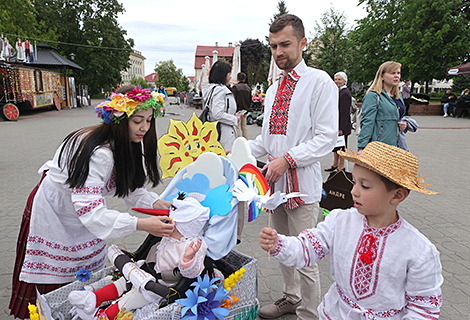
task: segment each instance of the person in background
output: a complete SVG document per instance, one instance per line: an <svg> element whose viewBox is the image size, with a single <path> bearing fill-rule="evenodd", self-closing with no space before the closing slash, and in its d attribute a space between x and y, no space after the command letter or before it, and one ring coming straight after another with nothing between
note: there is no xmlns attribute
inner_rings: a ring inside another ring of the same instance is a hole
<svg viewBox="0 0 470 320"><path fill-rule="evenodd" d="M209 107L209 121L219 121L221 130L219 141L221 143L225 150L231 150L233 143L238 136L237 133L237 127L239 120L240 122L241 115L235 115L237 108L234 96L231 90L227 87L231 78L231 66L227 63L222 61L218 61L210 68L209 80L209 84L204 86L202 89L204 104Z"/></svg>
<svg viewBox="0 0 470 320"><path fill-rule="evenodd" d="M451 89L446 89L446 91L444 94L441 98L441 103L443 103L444 118L449 116L450 115L456 116L455 115L456 103L457 99L455 94L451 92Z"/></svg>
<svg viewBox="0 0 470 320"><path fill-rule="evenodd" d="M158 236L167 236L174 230L174 222L165 223L166 217L138 218L127 213L108 209L105 199L105 195L113 195L123 199L129 207L168 209L172 205L144 187L149 180L154 188L160 181L157 160L157 145L155 119L160 105L149 92L133 86L123 86L117 93L113 93L110 100L100 104L94 109L103 122L98 125L77 130L68 135L51 160L46 162L38 171L42 178L30 195L25 209L18 239L10 305L11 314L23 320L29 316L28 303L36 304L36 289L43 294L47 293L75 280L77 271L83 268L95 273L105 267L107 239L120 238L139 230Z"/></svg>
<svg viewBox="0 0 470 320"><path fill-rule="evenodd" d="M257 89L254 94L252 100L255 105L256 103L256 106L261 107L263 103L263 98L261 94L260 90Z"/></svg>
<svg viewBox="0 0 470 320"><path fill-rule="evenodd" d="M402 95L405 105L405 116L409 116L410 101L411 95L411 81L410 79L406 79L404 84L402 88Z"/></svg>
<svg viewBox="0 0 470 320"><path fill-rule="evenodd" d="M245 111L245 113L241 115L241 121L239 121L237 128L238 137L242 136L248 139L248 136L246 120L246 111L248 111L250 107L251 101L251 89L246 83L246 74L242 72L237 74L237 84L231 88L237 105L237 112Z"/></svg>
<svg viewBox="0 0 470 320"><path fill-rule="evenodd" d="M457 101L456 105L455 116L458 118L464 116L464 113L469 114L470 108L470 89L467 88L463 90L463 94L461 95Z"/></svg>
<svg viewBox="0 0 470 320"><path fill-rule="evenodd" d="M344 151L348 145L348 137L351 133L351 109L352 97L351 93L347 87L347 75L343 72L339 72L334 75L334 83L338 86L339 90L339 102L338 106L339 110L339 128L338 135L344 137L344 146L336 147L333 149L334 159L333 165L324 171L330 172L333 171L338 172L345 169L344 163L344 159L340 157L336 152L340 150Z"/></svg>
<svg viewBox="0 0 470 320"><path fill-rule="evenodd" d="M374 80L363 100L362 106L361 125L361 130L358 137L358 149L361 150L371 141L378 141L386 143L390 145L397 146L398 140L398 131L405 131L407 124L399 120L404 116L405 108L399 89L399 83L401 75L401 64L393 61L387 61L380 66L377 72Z"/></svg>
<svg viewBox="0 0 470 320"><path fill-rule="evenodd" d="M336 144L338 131L338 88L327 73L321 70L308 67L302 57L302 53L307 43L303 21L295 15L285 14L277 18L271 25L269 31L269 40L273 59L282 72L278 80L268 89L265 97L264 118L261 134L254 140L249 141L252 154L257 158L267 155L269 161L261 171L266 171L266 178L272 190L288 193L295 192L306 195L288 199L287 203L278 207L272 214L272 226L281 233L296 236L306 228L313 228L317 222L322 186L322 178L320 160L330 152ZM298 270L280 264L284 282L283 297L271 304L263 306L260 310L260 317L272 319L287 313L296 313L298 318L302 320L318 319L317 307L320 302L320 281L318 267L314 264Z"/></svg>

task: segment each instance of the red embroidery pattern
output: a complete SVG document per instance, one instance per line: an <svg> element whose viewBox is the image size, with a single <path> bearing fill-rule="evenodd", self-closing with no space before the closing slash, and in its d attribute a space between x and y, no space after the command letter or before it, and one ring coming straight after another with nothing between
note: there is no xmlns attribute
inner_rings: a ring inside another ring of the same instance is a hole
<svg viewBox="0 0 470 320"><path fill-rule="evenodd" d="M106 191L108 192L113 191L116 187L116 171L114 168L113 171L109 180L107 184L106 185Z"/></svg>
<svg viewBox="0 0 470 320"><path fill-rule="evenodd" d="M295 161L292 156L288 153L287 152L284 156L284 157L288 162L291 168L296 168L297 166L296 162Z"/></svg>
<svg viewBox="0 0 470 320"><path fill-rule="evenodd" d="M103 193L103 186L85 186L82 188L72 188L72 194L87 194L102 195Z"/></svg>
<svg viewBox="0 0 470 320"><path fill-rule="evenodd" d="M292 96L298 81L301 77L293 70L282 80L278 80L282 83L285 78L285 85L280 85L277 90L274 102L270 116L269 125L269 133L272 135L286 135L287 131L289 109Z"/></svg>
<svg viewBox="0 0 470 320"><path fill-rule="evenodd" d="M38 236L29 236L27 241L29 242L27 243L33 243L43 245L52 249L60 250L66 252L78 252L95 246L103 242L103 240L96 238L83 243L71 246L67 246L47 240L42 237Z"/></svg>
<svg viewBox="0 0 470 320"><path fill-rule="evenodd" d="M407 294L405 296L408 303L406 308L412 310L417 313L418 313L425 318L430 319L438 319L441 312L432 312L427 308L440 308L442 304L442 294L427 296L411 296Z"/></svg>
<svg viewBox="0 0 470 320"><path fill-rule="evenodd" d="M41 257L45 257L48 259L58 261L82 261L91 259L99 255L105 250L105 246L102 246L102 247L89 254L89 255L77 257L72 257L61 255L55 255L43 250L33 249L27 249L26 254L33 256ZM28 262L24 264L34 264L37 262Z"/></svg>
<svg viewBox="0 0 470 320"><path fill-rule="evenodd" d="M316 256L318 261L324 258L326 255L325 249L321 243L316 237L310 230L304 230L304 231L300 233L299 237L301 237L307 239ZM307 265L309 265L311 261L309 261Z"/></svg>
<svg viewBox="0 0 470 320"><path fill-rule="evenodd" d="M275 250L270 252L271 255L273 256L277 256L280 252L283 247L283 243L282 239L278 234L278 240L277 245Z"/></svg>
<svg viewBox="0 0 470 320"><path fill-rule="evenodd" d="M87 205L76 211L76 212L79 217L83 215L88 213L97 207L105 203L103 198L101 198L93 201L87 201L88 205ZM76 203L78 202L74 202L74 204Z"/></svg>
<svg viewBox="0 0 470 320"><path fill-rule="evenodd" d="M30 262L23 265L22 273L40 275L46 275L60 277L66 277L75 276L76 272L82 267L86 269L93 270L100 270L105 263L105 257L99 261L97 261L91 264L84 266L83 265L74 267L60 267L51 265L47 263L41 262ZM37 272L40 270L42 272Z"/></svg>
<svg viewBox="0 0 470 320"><path fill-rule="evenodd" d="M339 295L341 299L351 307L360 311L365 316L367 320L377 320L377 317L384 318L390 318L398 314L403 310L401 309L391 309L383 311L374 311L370 309L367 309L363 308L357 303L346 295L341 288L337 285L337 290Z"/></svg>
<svg viewBox="0 0 470 320"><path fill-rule="evenodd" d="M401 226L402 220L400 219L394 224L384 228L378 229L372 228L367 225L367 219L363 218L364 229L359 239L354 256L353 261L355 261L351 269L350 281L352 290L355 296L356 300L364 299L375 295L378 281L380 267L388 236L389 235L397 230Z"/></svg>

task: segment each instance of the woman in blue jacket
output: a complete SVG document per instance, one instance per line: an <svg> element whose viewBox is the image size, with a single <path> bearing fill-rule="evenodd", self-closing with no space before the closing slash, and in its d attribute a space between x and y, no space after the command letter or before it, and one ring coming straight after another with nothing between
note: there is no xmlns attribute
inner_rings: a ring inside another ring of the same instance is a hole
<svg viewBox="0 0 470 320"><path fill-rule="evenodd" d="M398 132L406 130L406 123L400 120L403 116L405 112L405 106L401 95L399 92L399 83L401 75L401 64L393 61L389 61L382 64L379 68L375 77L374 81L363 100L362 106L361 129L358 139L358 149L361 150L371 141L379 141L390 145L397 146L398 136Z"/></svg>

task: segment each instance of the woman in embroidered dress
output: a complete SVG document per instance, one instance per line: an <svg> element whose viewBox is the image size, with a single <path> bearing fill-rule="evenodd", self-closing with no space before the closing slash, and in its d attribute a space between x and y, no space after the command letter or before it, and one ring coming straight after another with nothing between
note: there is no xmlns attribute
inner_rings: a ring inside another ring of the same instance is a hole
<svg viewBox="0 0 470 320"><path fill-rule="evenodd" d="M209 106L209 121L219 121L221 130L219 140L225 150L231 149L233 143L237 137L237 125L242 115L235 115L237 108L235 99L233 94L227 86L229 84L231 77L231 67L227 62L218 61L210 68L209 83L202 88L204 103Z"/></svg>
<svg viewBox="0 0 470 320"><path fill-rule="evenodd" d="M145 189L145 184L148 179L154 188L160 180L157 164L157 149L155 119L160 109L160 96L141 89L129 87L120 87L121 93L113 93L110 100L94 108L104 123L76 131L67 136L52 160L45 163L39 170L42 179L30 195L24 214L18 240L10 306L11 314L22 319L28 316L28 303L36 303L36 286L40 293L46 293L75 280L76 273L81 267L95 273L105 266L106 250L106 240L125 236L137 230L143 231L159 236L167 236L174 230L174 222L165 223L165 217L138 218L124 212L108 209L104 197L112 194L124 199L128 207L169 208L172 203L159 199L158 195Z"/></svg>
<svg viewBox="0 0 470 320"><path fill-rule="evenodd" d="M358 149L361 150L371 141L378 141L386 143L390 145L397 146L398 140L398 132L406 129L406 123L399 120L404 116L406 109L403 100L399 91L399 83L401 75L401 64L393 61L389 61L382 64L377 71L374 81L364 98L362 104L362 112L360 125L361 129L358 138Z"/></svg>
<svg viewBox="0 0 470 320"><path fill-rule="evenodd" d="M315 228L305 230L296 237L287 237L270 228L263 228L259 236L260 246L285 265L300 268L313 264L329 254L330 273L335 282L330 287L318 309L320 319L376 320L381 319L438 319L442 300L441 286L443 282L442 269L437 249L427 238L398 214L397 206L405 200L411 190L430 195L436 193L427 189L423 179L418 173L418 159L410 153L397 147L375 141L368 144L359 155L352 152L338 151L339 155L354 163L353 174L354 187L351 191L355 207L345 210L338 209L331 211L324 221Z"/></svg>

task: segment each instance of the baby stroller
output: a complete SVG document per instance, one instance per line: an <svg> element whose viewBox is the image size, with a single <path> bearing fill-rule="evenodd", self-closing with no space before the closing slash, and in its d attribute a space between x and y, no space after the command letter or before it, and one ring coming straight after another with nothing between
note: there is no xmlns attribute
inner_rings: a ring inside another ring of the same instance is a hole
<svg viewBox="0 0 470 320"><path fill-rule="evenodd" d="M234 196L230 201L231 207L230 211L226 216L216 215L211 217L204 233L204 239L208 247L203 274L207 273L213 278L215 267L226 277L243 267L245 271L244 275L232 289L229 295L240 297L239 301L230 308L230 312L226 319L232 319L241 312L259 304L257 298L257 263L255 259L233 250L236 244L237 235L238 201ZM134 319L181 319L181 305L173 302L178 299L185 298L185 293L195 281L195 279L182 278L172 289L177 293L159 301L149 304L134 312ZM113 268L105 268L91 277L88 281L84 282L77 281L47 294L40 299L41 303L50 308L51 319L73 319L69 312L72 306L67 299L69 292L79 290L85 286L100 280L111 274ZM161 239L150 234L136 251L125 253L136 261L146 259L152 247ZM160 197L164 199L178 193L178 184L184 180L184 176L187 172L189 165L181 170L172 180ZM226 183L232 188L238 177L238 173L233 163L220 156L223 164ZM153 275L154 271L150 263L144 270Z"/></svg>

